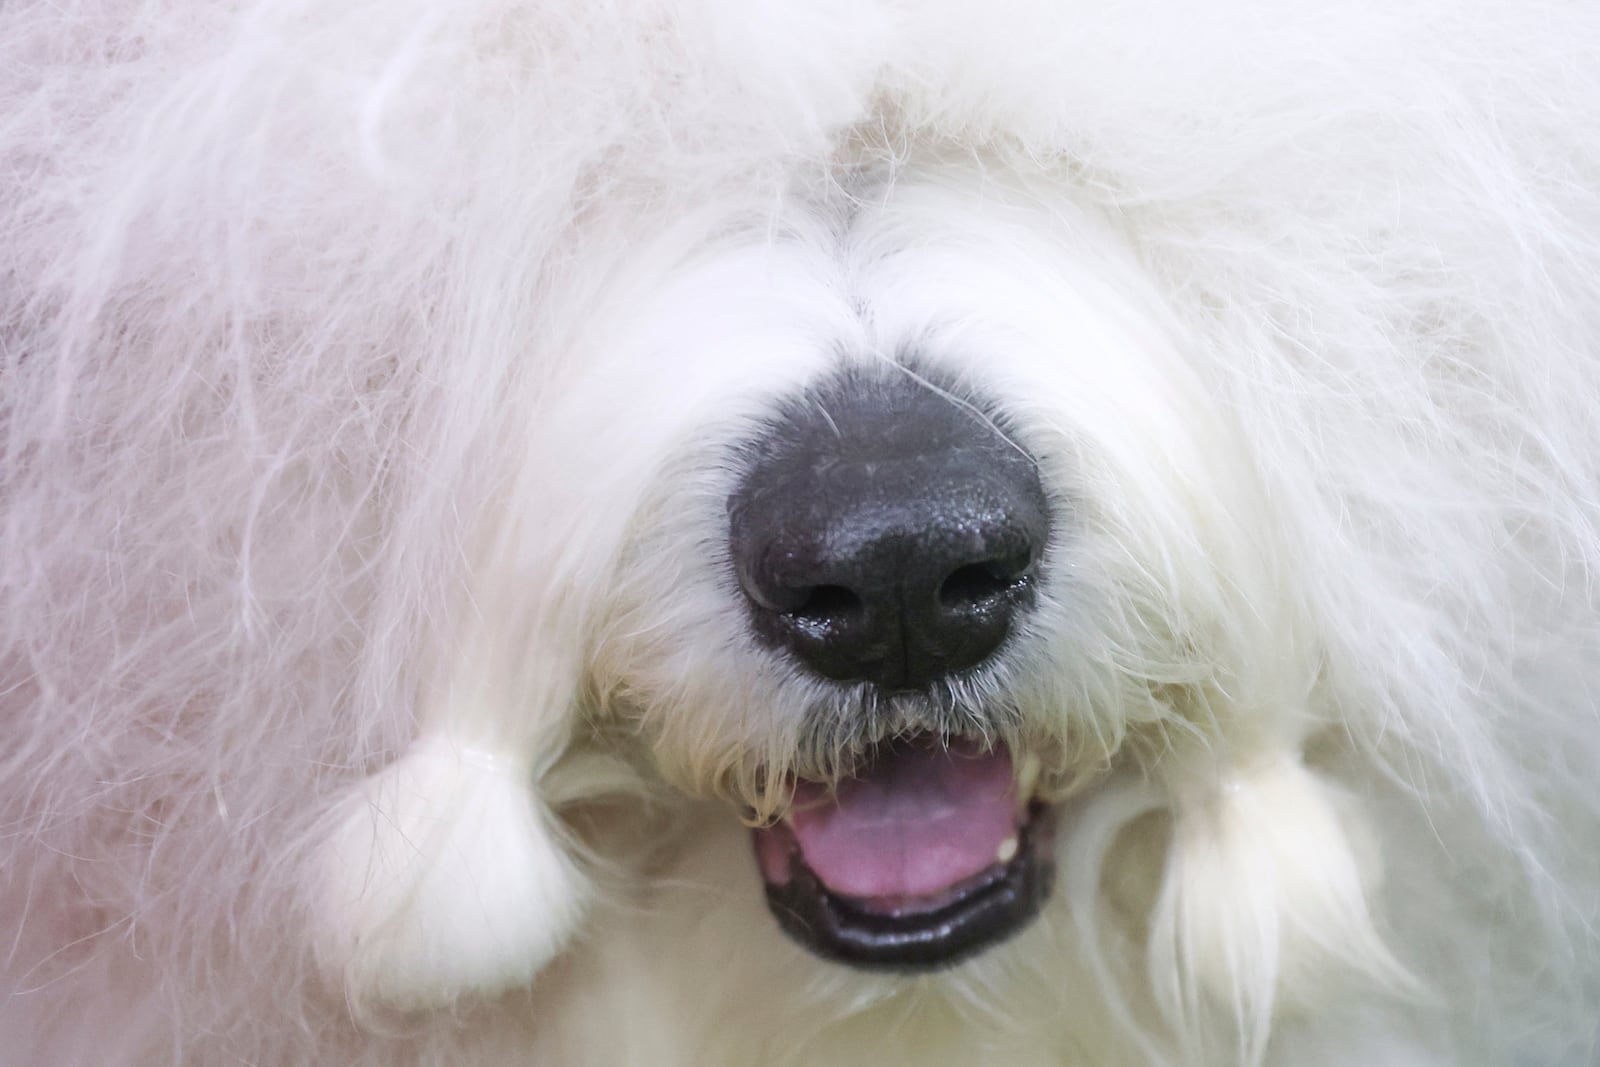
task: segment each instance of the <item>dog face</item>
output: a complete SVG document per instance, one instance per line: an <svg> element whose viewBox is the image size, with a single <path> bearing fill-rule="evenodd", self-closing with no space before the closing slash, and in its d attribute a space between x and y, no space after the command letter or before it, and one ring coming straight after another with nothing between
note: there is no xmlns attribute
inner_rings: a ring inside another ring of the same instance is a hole
<svg viewBox="0 0 1600 1067"><path fill-rule="evenodd" d="M1597 720L1600 195L1594 5L1323 5L724 3L377 5L278 1L237 5L0 5L0 575L4 972L0 1027L16 1060L43 1063L783 1063L1574 1063L1594 1052ZM1436 996L1422 1008L1386 943Z"/></svg>
<svg viewBox="0 0 1600 1067"><path fill-rule="evenodd" d="M427 696L419 738L350 797L332 834L322 947L352 999L419 1007L525 984L580 931L596 899L559 812L630 784L719 800L701 833L745 837L691 874L666 861L666 882L745 878L744 905L820 959L838 1009L907 990L862 971L921 974L958 997L1001 979L1007 988L1088 988L1083 1007L1062 1017L1066 1041L1116 1018L1127 1041L1229 1048L1223 1059L1255 1060L1283 1006L1320 1002L1336 976L1398 990L1408 981L1369 919L1378 870L1361 812L1306 761L1307 748L1340 719L1325 685L1324 650L1293 542L1294 517L1272 507L1229 396L1225 353L1190 343L1157 279L1107 218L1076 206L1051 174L933 162L799 196L778 212L729 204L638 242L598 241L628 253L577 278L589 312L542 366L500 451L512 463L478 546L470 616L445 684ZM597 773L589 738L629 765L625 774ZM656 937L687 909L662 906Z"/></svg>
<svg viewBox="0 0 1600 1067"><path fill-rule="evenodd" d="M1018 934L1053 890L1058 817L1115 777L1182 788L1216 780L1229 760L1268 759L1301 743L1316 664L1274 561L1273 533L1223 407L1206 389L1168 324L1160 301L1112 230L1028 189L937 171L855 190L846 205L807 205L779 241L762 229L681 267L608 360L637 381L615 417L627 460L667 459L634 475L641 500L618 537L618 566L587 657L598 715L625 720L644 737L660 774L686 792L721 796L756 826L753 850L777 921L817 954L866 968L944 968Z"/></svg>

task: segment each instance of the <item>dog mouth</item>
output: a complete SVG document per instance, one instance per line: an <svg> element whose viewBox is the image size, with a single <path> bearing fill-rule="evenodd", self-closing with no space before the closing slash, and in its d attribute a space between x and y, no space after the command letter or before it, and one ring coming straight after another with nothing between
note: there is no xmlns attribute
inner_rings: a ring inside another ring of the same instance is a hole
<svg viewBox="0 0 1600 1067"><path fill-rule="evenodd" d="M835 790L808 780L796 781L794 809L782 822L754 830L754 847L771 911L785 932L819 957L863 968L912 974L955 965L1018 933L1036 916L1050 892L1054 874L1052 809L1032 799L1031 774L1018 775L1005 746L985 747L973 740L920 737L882 744Z"/></svg>

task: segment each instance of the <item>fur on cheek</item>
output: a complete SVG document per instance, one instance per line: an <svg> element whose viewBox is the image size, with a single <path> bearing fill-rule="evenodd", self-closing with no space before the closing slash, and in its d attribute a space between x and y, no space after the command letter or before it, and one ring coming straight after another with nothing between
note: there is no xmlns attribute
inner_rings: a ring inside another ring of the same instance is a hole
<svg viewBox="0 0 1600 1067"><path fill-rule="evenodd" d="M1151 916L1148 958L1158 1000L1179 1033L1196 1036L1213 1033L1218 1022L1238 1044L1241 1063L1261 1061L1276 1016L1327 1001L1329 985L1344 981L1371 982L1402 996L1417 995L1417 983L1388 950L1374 925L1367 901L1382 874L1352 806L1291 751L1227 772L1223 779L1177 793L1162 889Z"/></svg>

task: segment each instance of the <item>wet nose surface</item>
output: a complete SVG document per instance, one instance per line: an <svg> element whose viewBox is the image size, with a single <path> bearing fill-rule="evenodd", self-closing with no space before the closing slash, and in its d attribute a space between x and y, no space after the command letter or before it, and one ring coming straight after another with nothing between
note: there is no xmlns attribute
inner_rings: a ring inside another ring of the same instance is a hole
<svg viewBox="0 0 1600 1067"><path fill-rule="evenodd" d="M1050 530L1048 504L1034 462L979 410L903 373L889 377L843 376L811 391L776 420L754 445L743 478L729 501L731 554L758 639L789 652L816 674L835 680L872 682L888 690L915 689L981 663L995 653L1034 599L1037 570Z"/></svg>

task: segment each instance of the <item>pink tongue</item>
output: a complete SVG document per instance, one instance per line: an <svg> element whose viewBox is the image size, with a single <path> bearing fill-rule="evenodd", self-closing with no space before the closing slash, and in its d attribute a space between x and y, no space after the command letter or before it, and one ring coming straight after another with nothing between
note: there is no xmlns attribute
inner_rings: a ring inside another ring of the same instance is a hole
<svg viewBox="0 0 1600 1067"><path fill-rule="evenodd" d="M1003 842L1016 833L1011 761L1006 750L980 754L975 744L956 740L947 751L933 746L898 745L881 751L872 766L841 785L831 803L823 787L801 781L791 822L806 864L833 893L859 898L914 897L936 894L996 863Z"/></svg>

